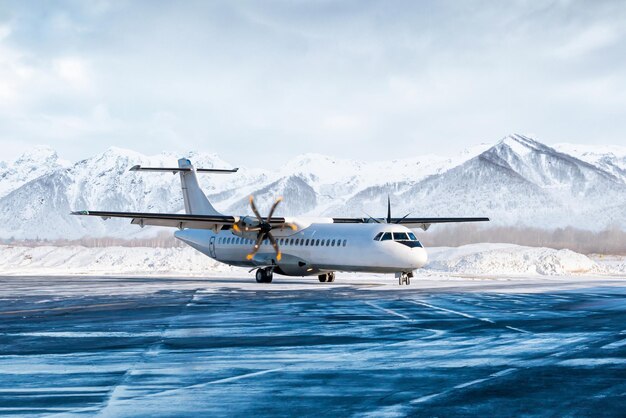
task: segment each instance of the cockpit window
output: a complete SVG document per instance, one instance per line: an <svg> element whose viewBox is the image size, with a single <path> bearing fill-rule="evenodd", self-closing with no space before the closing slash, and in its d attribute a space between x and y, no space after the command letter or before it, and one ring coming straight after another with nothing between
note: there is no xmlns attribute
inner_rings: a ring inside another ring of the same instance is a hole
<svg viewBox="0 0 626 418"><path fill-rule="evenodd" d="M383 234L383 232L379 232L374 238L375 241L380 241L381 238Z"/></svg>
<svg viewBox="0 0 626 418"><path fill-rule="evenodd" d="M415 233L409 232L408 235L410 240L413 241L417 241L417 239L415 235L413 234Z"/></svg>
<svg viewBox="0 0 626 418"><path fill-rule="evenodd" d="M401 232L394 232L393 235L394 240L397 241L404 241L408 240L408 238L407 233Z"/></svg>
<svg viewBox="0 0 626 418"><path fill-rule="evenodd" d="M381 241L385 241L393 239L392 238L391 233L389 232L385 232L387 233L384 233L381 239Z"/></svg>

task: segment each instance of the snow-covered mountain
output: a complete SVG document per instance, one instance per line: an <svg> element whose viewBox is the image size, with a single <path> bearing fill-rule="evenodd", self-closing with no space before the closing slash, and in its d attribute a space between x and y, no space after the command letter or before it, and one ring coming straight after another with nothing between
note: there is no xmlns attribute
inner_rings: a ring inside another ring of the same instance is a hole
<svg viewBox="0 0 626 418"><path fill-rule="evenodd" d="M313 154L301 155L274 170L240 168L236 175L200 175L203 188L216 207L225 213L250 214L247 197L253 193L263 213L279 194L285 198L276 215L323 215L346 216L384 215L387 195L391 196L394 214L400 216L410 212L414 216L490 216L494 225L522 225L551 228L570 226L594 230L617 225L626 229L626 153L617 148L593 149L566 144L552 148L526 136L516 134L508 136L494 144L474 147L455 157L424 156L380 162L360 162ZM163 212L182 212L183 205L178 176L165 173L128 173L129 168L136 164L148 166L173 166L180 156L168 153L151 156L113 147L101 154L72 164L60 160L55 152L48 148L37 148L12 162L0 162L0 238L78 238L84 236L137 236L154 234L158 228L140 229L123 220L106 220L69 216L71 210L86 209ZM186 155L199 167L232 167L215 154L191 152Z"/></svg>
<svg viewBox="0 0 626 418"><path fill-rule="evenodd" d="M601 146L579 145L563 143L555 145L554 148L559 151L576 157L591 164L595 165L623 180L626 181L626 147L614 146Z"/></svg>

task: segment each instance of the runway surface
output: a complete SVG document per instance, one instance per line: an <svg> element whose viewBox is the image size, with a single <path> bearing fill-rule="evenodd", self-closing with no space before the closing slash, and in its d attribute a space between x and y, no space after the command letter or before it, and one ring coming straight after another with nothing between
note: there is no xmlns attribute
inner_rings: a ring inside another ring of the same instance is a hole
<svg viewBox="0 0 626 418"><path fill-rule="evenodd" d="M626 409L626 287L611 283L609 287L592 281L555 291L554 283L533 293L515 291L515 283L484 284L470 288L416 286L382 290L373 282L355 280L342 284L340 275L336 284L321 284L312 279L258 285L249 279L221 279L62 277L0 277L0 414L27 416L462 416L624 416Z"/></svg>

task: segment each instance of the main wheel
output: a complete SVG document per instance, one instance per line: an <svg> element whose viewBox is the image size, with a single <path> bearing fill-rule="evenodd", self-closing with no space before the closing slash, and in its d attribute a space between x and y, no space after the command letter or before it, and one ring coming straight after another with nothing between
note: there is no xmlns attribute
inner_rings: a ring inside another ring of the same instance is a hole
<svg viewBox="0 0 626 418"><path fill-rule="evenodd" d="M271 270L272 269L266 268L264 272L265 280L264 282L267 283L271 283L273 279L273 271Z"/></svg>
<svg viewBox="0 0 626 418"><path fill-rule="evenodd" d="M334 282L335 278L335 273L333 272L331 272L327 274L327 282Z"/></svg>
<svg viewBox="0 0 626 418"><path fill-rule="evenodd" d="M262 269L258 269L256 272L256 282L259 283L264 283L265 281L265 273Z"/></svg>
<svg viewBox="0 0 626 418"><path fill-rule="evenodd" d="M318 277L319 281L323 283L327 282L328 278L327 274L320 274L322 275L318 275Z"/></svg>

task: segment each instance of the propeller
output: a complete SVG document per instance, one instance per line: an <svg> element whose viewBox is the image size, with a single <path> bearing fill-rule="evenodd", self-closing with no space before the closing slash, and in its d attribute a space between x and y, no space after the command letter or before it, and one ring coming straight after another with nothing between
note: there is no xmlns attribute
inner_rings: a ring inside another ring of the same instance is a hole
<svg viewBox="0 0 626 418"><path fill-rule="evenodd" d="M280 261L282 257L282 254L276 240L271 232L274 229L281 229L288 227L295 231L298 227L294 223L285 222L278 224L270 225L270 220L278 204L282 201L282 197L279 197L273 204L270 209L268 216L264 220L259 212L254 202L254 197L250 196L249 200L251 208L256 218L254 221L254 225L251 226L244 222L235 223L232 228L236 233L252 233L256 232L256 239L252 251L246 256L247 260L251 260L259 250L262 243L267 237L276 252L276 260Z"/></svg>
<svg viewBox="0 0 626 418"><path fill-rule="evenodd" d="M366 213L369 217L368 222L371 220L375 221L377 223L384 223L391 224L392 222L391 209L390 198L388 194L387 211L387 215L386 219L383 219L375 218L370 215ZM408 213L399 219L392 223L398 224L410 215L410 213ZM381 222L384 221L386 222Z"/></svg>

